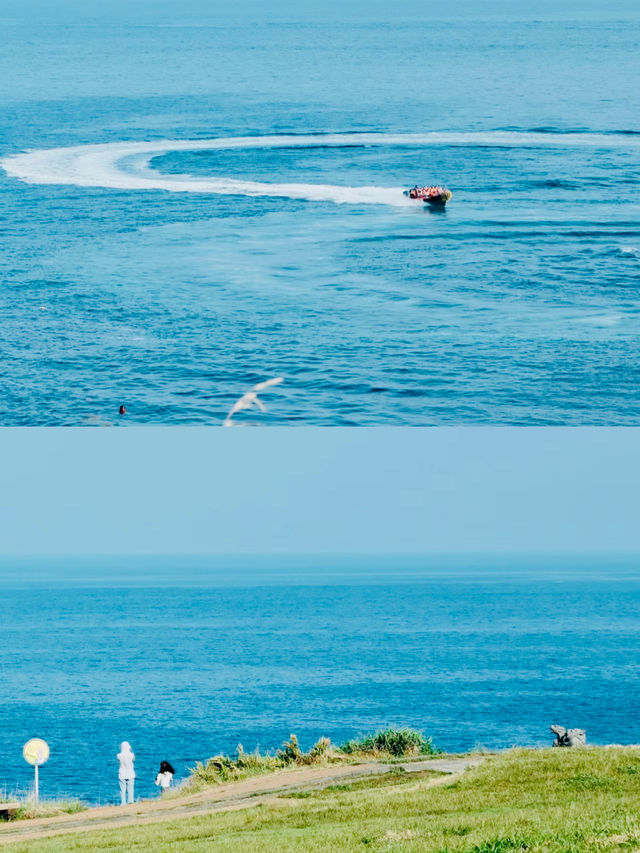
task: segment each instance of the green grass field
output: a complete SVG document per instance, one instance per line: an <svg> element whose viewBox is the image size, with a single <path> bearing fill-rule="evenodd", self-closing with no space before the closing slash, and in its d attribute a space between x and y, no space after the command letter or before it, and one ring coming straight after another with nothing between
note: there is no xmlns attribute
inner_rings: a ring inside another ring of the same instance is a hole
<svg viewBox="0 0 640 853"><path fill-rule="evenodd" d="M416 777L393 768L383 777L280 797L275 803L246 810L141 827L79 834L3 848L9 851L146 851L186 851L218 851L222 853L288 853L391 851L428 851L434 853L508 853L515 850L536 853L590 853L601 851L640 851L640 748L597 748L581 750L512 750L491 759L457 779L433 786L434 774L426 772Z"/></svg>

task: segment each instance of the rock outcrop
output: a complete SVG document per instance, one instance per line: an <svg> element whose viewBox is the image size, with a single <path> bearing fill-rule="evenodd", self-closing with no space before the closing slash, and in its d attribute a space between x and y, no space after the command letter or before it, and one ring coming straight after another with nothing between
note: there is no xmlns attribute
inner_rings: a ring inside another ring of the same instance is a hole
<svg viewBox="0 0 640 853"><path fill-rule="evenodd" d="M586 734L585 730L575 728L569 729L556 725L551 725L550 730L556 737L553 747L581 747L586 746Z"/></svg>

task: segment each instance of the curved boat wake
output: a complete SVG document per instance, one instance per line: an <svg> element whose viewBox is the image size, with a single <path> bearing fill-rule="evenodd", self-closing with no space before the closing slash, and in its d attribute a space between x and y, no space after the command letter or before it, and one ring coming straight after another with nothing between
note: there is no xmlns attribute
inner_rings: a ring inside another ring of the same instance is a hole
<svg viewBox="0 0 640 853"><path fill-rule="evenodd" d="M189 151L305 147L338 147L347 145L428 147L438 145L466 146L529 147L568 146L637 147L640 141L623 133L600 134L502 131L460 133L438 132L422 134L389 134L365 133L261 136L149 142L120 142L28 151L3 158L0 164L9 175L30 184L49 184L109 188L125 190L151 190L259 197L276 197L343 204L382 204L402 207L415 204L403 195L401 187L349 186L297 183L269 183L222 177L199 178L187 175L166 175L152 168L152 158L174 151Z"/></svg>

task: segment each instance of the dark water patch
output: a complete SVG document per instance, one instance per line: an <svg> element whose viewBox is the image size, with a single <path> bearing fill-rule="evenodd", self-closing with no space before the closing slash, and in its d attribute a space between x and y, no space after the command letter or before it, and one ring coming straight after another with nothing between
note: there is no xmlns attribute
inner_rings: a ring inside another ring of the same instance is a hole
<svg viewBox="0 0 640 853"><path fill-rule="evenodd" d="M277 146L277 152L321 151L337 151L357 149L363 149L371 146L363 144L347 143L337 145L321 144L289 146Z"/></svg>
<svg viewBox="0 0 640 853"><path fill-rule="evenodd" d="M582 230L575 231L569 230L563 230L558 233L565 237L592 238L623 237L636 237L640 236L640 230L617 230L614 228L594 231Z"/></svg>
<svg viewBox="0 0 640 853"><path fill-rule="evenodd" d="M536 150L548 152L557 148L565 151L565 148L559 140L557 146L550 145L547 143L539 143L532 140L527 141L521 140L510 144L505 141L498 141L494 142L486 141L474 141L470 140L463 142L454 142L444 143L440 146L436 144L432 145L430 143L429 148L435 148L442 147L448 149L468 149L481 151L483 150L507 153L512 152Z"/></svg>
<svg viewBox="0 0 640 853"><path fill-rule="evenodd" d="M387 234L353 239L348 242L352 244L402 243L439 242L449 243L452 247L456 244L471 240L478 241L501 241L505 240L528 241L536 240L538 244L555 244L559 239L598 240L615 237L634 238L640 237L640 230L619 230L613 229L599 230L551 228L542 224L539 229L512 229L506 228L496 231L481 229L469 231L457 229L451 233L446 235L436 232L417 234Z"/></svg>
<svg viewBox="0 0 640 853"><path fill-rule="evenodd" d="M604 136L611 135L637 135L640 131L630 130L600 129L589 126L564 127L556 126L535 126L525 130L524 132L558 135L585 135L596 136L600 135ZM503 129L505 130L516 132L522 132L522 128L514 127L508 127Z"/></svg>
<svg viewBox="0 0 640 853"><path fill-rule="evenodd" d="M549 188L572 189L581 189L584 185L578 182L574 181L565 180L557 178L545 178L543 179L530 179L523 182L518 186L534 188Z"/></svg>
<svg viewBox="0 0 640 853"><path fill-rule="evenodd" d="M583 128L582 130L562 128L557 126L535 126L527 129L527 132L558 135L561 134L568 134L586 132ZM513 127L504 129L518 132L521 129Z"/></svg>

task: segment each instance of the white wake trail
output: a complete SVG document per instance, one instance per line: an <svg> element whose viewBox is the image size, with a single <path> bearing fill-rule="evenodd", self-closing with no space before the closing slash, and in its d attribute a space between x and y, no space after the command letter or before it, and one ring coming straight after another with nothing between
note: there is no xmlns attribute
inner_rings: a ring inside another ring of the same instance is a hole
<svg viewBox="0 0 640 853"><path fill-rule="evenodd" d="M9 175L31 184L69 185L130 190L152 190L260 197L275 197L341 203L403 206L413 203L402 195L401 187L360 186L356 187L321 184L257 182L223 177L199 178L187 175L165 175L151 168L152 158L174 151L186 151L362 145L377 146L491 145L500 147L567 146L638 147L640 139L621 134L544 133L505 131L467 133L383 134L367 133L239 137L157 142L122 142L29 151L3 158L0 164Z"/></svg>

